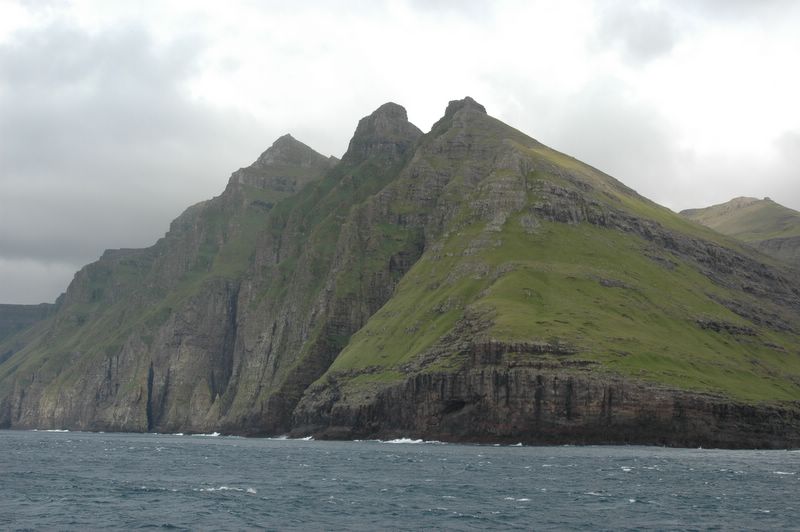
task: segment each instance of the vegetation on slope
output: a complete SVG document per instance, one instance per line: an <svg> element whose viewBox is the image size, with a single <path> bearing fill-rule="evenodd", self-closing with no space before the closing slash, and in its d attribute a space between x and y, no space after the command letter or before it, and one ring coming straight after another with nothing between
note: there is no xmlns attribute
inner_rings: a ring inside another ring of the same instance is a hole
<svg viewBox="0 0 800 532"><path fill-rule="evenodd" d="M595 363L596 371L620 374L681 389L718 394L745 401L792 401L800 397L800 346L797 315L742 290L736 282L724 281L696 261L621 226L611 227L605 217L626 216L656 233L731 250L746 256L751 252L730 238L690 222L653 203L595 169L541 145L488 117L470 124L471 131L491 132L495 145L505 141L529 161L527 174L494 169L461 202L461 208L439 242L429 243L423 256L400 282L392 299L357 333L318 384L335 380L346 389L398 382L419 371L454 370L474 363L469 354L478 344L501 344L511 358ZM514 187L528 191L526 199L498 223L476 216L474 205L494 202L492 188ZM780 316L791 326L772 328L733 311L738 304ZM564 220L548 220L547 209L563 210ZM455 176L450 187L464 176Z"/></svg>
<svg viewBox="0 0 800 532"><path fill-rule="evenodd" d="M684 210L680 213L687 218L727 235L734 237L745 242L752 243L775 238L800 237L800 212L787 208L767 198L761 199L740 197L725 203L705 208Z"/></svg>

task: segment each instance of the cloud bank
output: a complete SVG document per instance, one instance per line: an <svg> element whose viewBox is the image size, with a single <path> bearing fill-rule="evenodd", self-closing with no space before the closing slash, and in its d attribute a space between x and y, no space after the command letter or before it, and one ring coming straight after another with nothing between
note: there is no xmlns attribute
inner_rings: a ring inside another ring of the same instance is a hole
<svg viewBox="0 0 800 532"><path fill-rule="evenodd" d="M0 302L34 303L54 300L76 270L109 248L150 246L186 206L221 193L230 172L253 161L276 137L288 132L325 154L342 155L357 120L388 100L405 105L411 120L424 130L440 117L448 100L473 95L492 114L544 142L604 170L650 198L676 210L721 202L739 195L766 196L800 210L800 109L795 102L800 86L800 72L793 66L800 48L800 3L782 0L756 2L723 0L552 2L539 1L459 2L262 2L178 2L111 3L95 0L0 3Z"/></svg>

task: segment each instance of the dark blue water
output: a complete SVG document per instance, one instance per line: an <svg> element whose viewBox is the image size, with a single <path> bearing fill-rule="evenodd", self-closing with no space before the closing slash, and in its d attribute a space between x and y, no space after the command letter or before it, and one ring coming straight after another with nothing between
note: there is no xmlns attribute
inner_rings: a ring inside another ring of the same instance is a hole
<svg viewBox="0 0 800 532"><path fill-rule="evenodd" d="M640 447L506 447L370 442L327 442L138 434L109 434L0 431L0 529L73 529L173 527L183 529L342 529L355 530L435 528L461 530L506 529L775 529L800 527L800 452L781 451L735 451L675 449Z"/></svg>

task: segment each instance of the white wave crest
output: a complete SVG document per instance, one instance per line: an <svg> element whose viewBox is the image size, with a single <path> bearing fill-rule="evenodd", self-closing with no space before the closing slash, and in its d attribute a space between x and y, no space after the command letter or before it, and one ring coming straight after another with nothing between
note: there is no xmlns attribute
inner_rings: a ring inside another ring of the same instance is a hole
<svg viewBox="0 0 800 532"><path fill-rule="evenodd" d="M218 486L220 487L200 488L195 491L206 492L220 492L229 491L238 492L242 492L250 494L256 494L257 490L251 487L244 488L224 486Z"/></svg>
<svg viewBox="0 0 800 532"><path fill-rule="evenodd" d="M440 441L434 440L429 440L406 438L396 438L398 439L386 440L377 440L382 443L395 444L443 444L445 443Z"/></svg>

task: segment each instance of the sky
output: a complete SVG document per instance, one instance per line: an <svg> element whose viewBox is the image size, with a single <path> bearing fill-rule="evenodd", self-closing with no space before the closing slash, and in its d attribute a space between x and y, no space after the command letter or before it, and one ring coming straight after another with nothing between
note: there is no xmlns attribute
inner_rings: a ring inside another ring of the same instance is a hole
<svg viewBox="0 0 800 532"><path fill-rule="evenodd" d="M789 0L503 0L287 1L217 0L116 2L104 0L0 0L0 303L50 303L66 288L76 271L109 248L144 247L153 244L187 206L221 193L231 172L250 163L278 137L288 132L325 155L342 155L358 120L389 100L405 106L411 121L425 131L442 115L449 100L472 96L491 114L544 143L611 174L649 198L675 210L721 203L737 196L767 197L800 211L800 31L800 2Z"/></svg>

